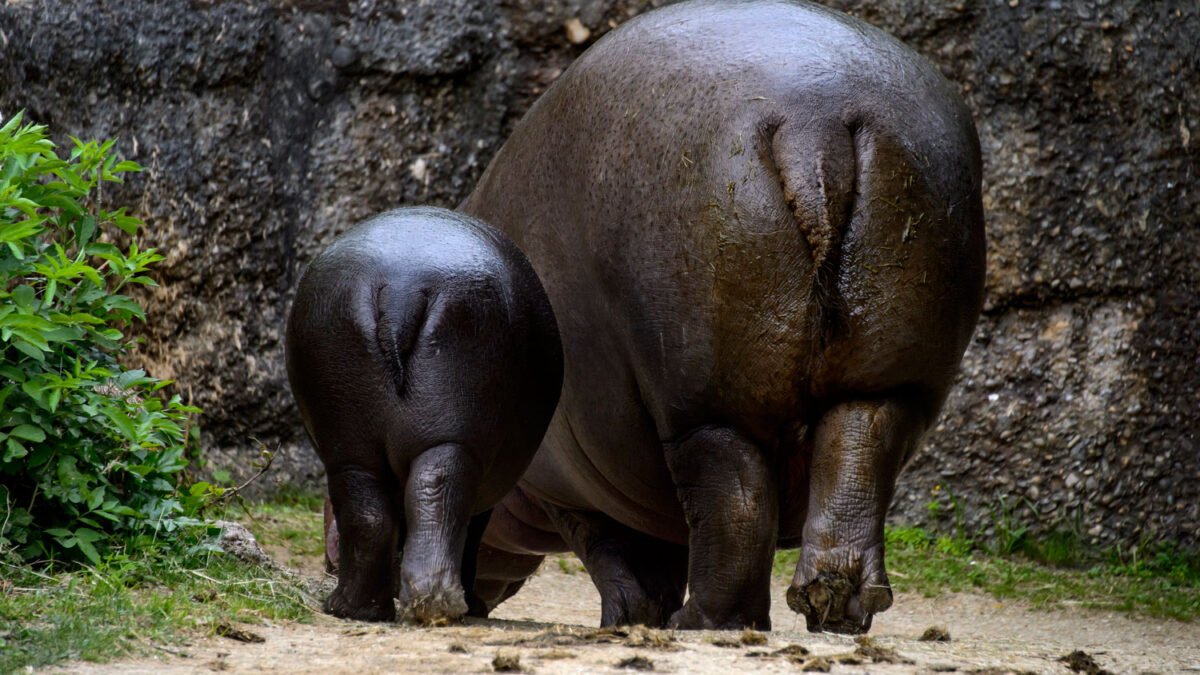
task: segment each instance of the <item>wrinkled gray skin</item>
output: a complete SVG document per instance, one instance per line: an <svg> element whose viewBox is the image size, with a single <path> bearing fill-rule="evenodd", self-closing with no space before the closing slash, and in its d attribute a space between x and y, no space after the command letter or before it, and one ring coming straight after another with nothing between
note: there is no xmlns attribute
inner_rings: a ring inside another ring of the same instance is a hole
<svg viewBox="0 0 1200 675"><path fill-rule="evenodd" d="M557 402L562 378L562 354L554 317L540 282L524 256L504 234L472 218L443 209L417 208L387 212L352 228L312 261L299 283L288 324L286 345L289 380L309 434L327 471L332 511L327 511L326 539L338 548L327 560L338 565L338 585L324 605L331 615L362 620L391 620L395 615L393 592L396 586L406 618L422 623L460 617L478 603L463 592L473 586L475 555L492 506L513 487L534 454ZM395 553L403 543L398 580L393 578Z"/></svg>
<svg viewBox="0 0 1200 675"><path fill-rule="evenodd" d="M786 600L812 630L863 632L893 601L884 564L883 526L897 475L938 413L981 309L985 262L979 143L966 105L933 67L894 38L843 14L807 3L697 1L675 5L638 17L597 42L532 106L461 209L508 232L539 272L560 323L566 367L562 398L540 450L520 484L498 507L484 538L476 589L489 608L511 595L546 553L570 549L582 558L600 592L604 625L638 622L686 628L769 627L769 577L775 549L801 547L799 563Z"/></svg>

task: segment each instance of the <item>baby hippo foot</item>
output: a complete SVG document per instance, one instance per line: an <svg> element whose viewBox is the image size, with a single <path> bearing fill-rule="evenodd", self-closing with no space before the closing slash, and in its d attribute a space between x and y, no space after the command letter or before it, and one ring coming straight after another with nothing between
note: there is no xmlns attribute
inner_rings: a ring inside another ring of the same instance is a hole
<svg viewBox="0 0 1200 675"><path fill-rule="evenodd" d="M392 621L396 614L391 592L357 592L349 591L345 585L340 584L325 601L323 608L326 613L336 617L362 621Z"/></svg>
<svg viewBox="0 0 1200 675"><path fill-rule="evenodd" d="M766 608L756 610L748 607L748 611L736 611L722 615L706 612L696 604L688 603L672 615L666 626L671 629L692 630L733 630L752 629L762 631L771 631L771 621Z"/></svg>
<svg viewBox="0 0 1200 675"><path fill-rule="evenodd" d="M862 552L843 549L814 553L807 546L802 551L793 581L787 592L787 604L793 611L805 615L807 628L811 632L826 631L845 634L861 634L869 631L873 615L884 611L892 605L892 594L883 563L883 546L877 545Z"/></svg>
<svg viewBox="0 0 1200 675"><path fill-rule="evenodd" d="M421 625L439 625L458 620L468 613L469 608L464 591L460 583L440 581L427 578L423 580L405 580L402 584L400 594L400 603L404 620Z"/></svg>

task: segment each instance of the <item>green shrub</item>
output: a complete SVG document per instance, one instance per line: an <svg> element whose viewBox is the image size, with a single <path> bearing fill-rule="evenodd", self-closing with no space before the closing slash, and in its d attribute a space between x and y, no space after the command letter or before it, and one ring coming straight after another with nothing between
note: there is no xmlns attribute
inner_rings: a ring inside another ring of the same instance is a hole
<svg viewBox="0 0 1200 675"><path fill-rule="evenodd" d="M134 343L121 329L145 318L141 306L121 291L133 284L155 285L145 271L163 257L132 242L123 250L113 242L134 240L143 223L121 208L110 212L99 207L99 187L141 167L112 154L113 142L75 142L67 158L59 158L42 125L23 124L19 113L0 126L0 458L0 553L26 560L86 559L96 564L107 551L124 546L142 547L179 527L196 523L193 516L216 489L203 482L181 490L182 472L187 466L188 416L200 412L174 396L164 401L159 390L170 383L121 366L119 359Z"/></svg>

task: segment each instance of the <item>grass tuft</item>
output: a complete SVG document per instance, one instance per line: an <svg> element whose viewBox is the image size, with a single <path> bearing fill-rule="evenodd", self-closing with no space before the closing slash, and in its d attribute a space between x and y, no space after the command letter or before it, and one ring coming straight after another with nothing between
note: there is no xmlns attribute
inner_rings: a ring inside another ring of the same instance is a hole
<svg viewBox="0 0 1200 675"><path fill-rule="evenodd" d="M0 673L44 667L71 660L100 661L147 653L153 649L179 651L189 637L210 633L216 625L270 621L309 621L317 611L317 600L306 593L300 581L280 572L246 564L212 549L211 545L193 536L190 542L168 545L132 554L114 553L97 565L48 568L0 561ZM310 499L285 505L252 505L253 518L243 509L231 508L224 518L244 522L265 546L293 547L297 556L322 555L320 501L313 512Z"/></svg>

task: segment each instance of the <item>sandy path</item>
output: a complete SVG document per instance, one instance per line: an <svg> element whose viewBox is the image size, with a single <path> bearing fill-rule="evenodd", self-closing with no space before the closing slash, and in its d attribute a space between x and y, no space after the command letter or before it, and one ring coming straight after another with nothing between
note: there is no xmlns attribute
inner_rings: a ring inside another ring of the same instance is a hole
<svg viewBox="0 0 1200 675"><path fill-rule="evenodd" d="M803 663L812 664L817 656L832 657L832 673L1010 672L1070 673L1058 658L1076 649L1091 653L1100 666L1116 673L1159 673L1200 672L1200 625L1168 621L1136 620L1114 613L1092 610L1034 611L1021 602L1003 602L968 594L950 594L934 599L900 593L892 609L876 618L871 636L878 645L892 648L909 663L871 662L853 665L836 660L858 647L850 637L808 633L783 602L785 583L781 578L773 592L775 630L765 635L769 644L753 646L719 646L713 642L738 642L742 635L734 632L675 632L669 649L629 646L630 638L611 635L587 638L599 622L599 598L585 573L566 573L551 559L516 597L500 607L489 621L472 620L463 625L425 629L396 624L381 625L341 621L322 616L309 624L244 626L266 639L262 644L248 644L221 637L198 637L174 654L164 652L151 657L104 664L69 664L49 672L96 673L272 672L302 673L491 672L496 654L516 656L525 672L550 673L628 672L615 668L619 662L638 656L650 661L655 671L686 673L798 673L803 666L784 657L764 655L793 643L811 651ZM947 627L953 639L948 642L922 642L917 639L933 623Z"/></svg>

